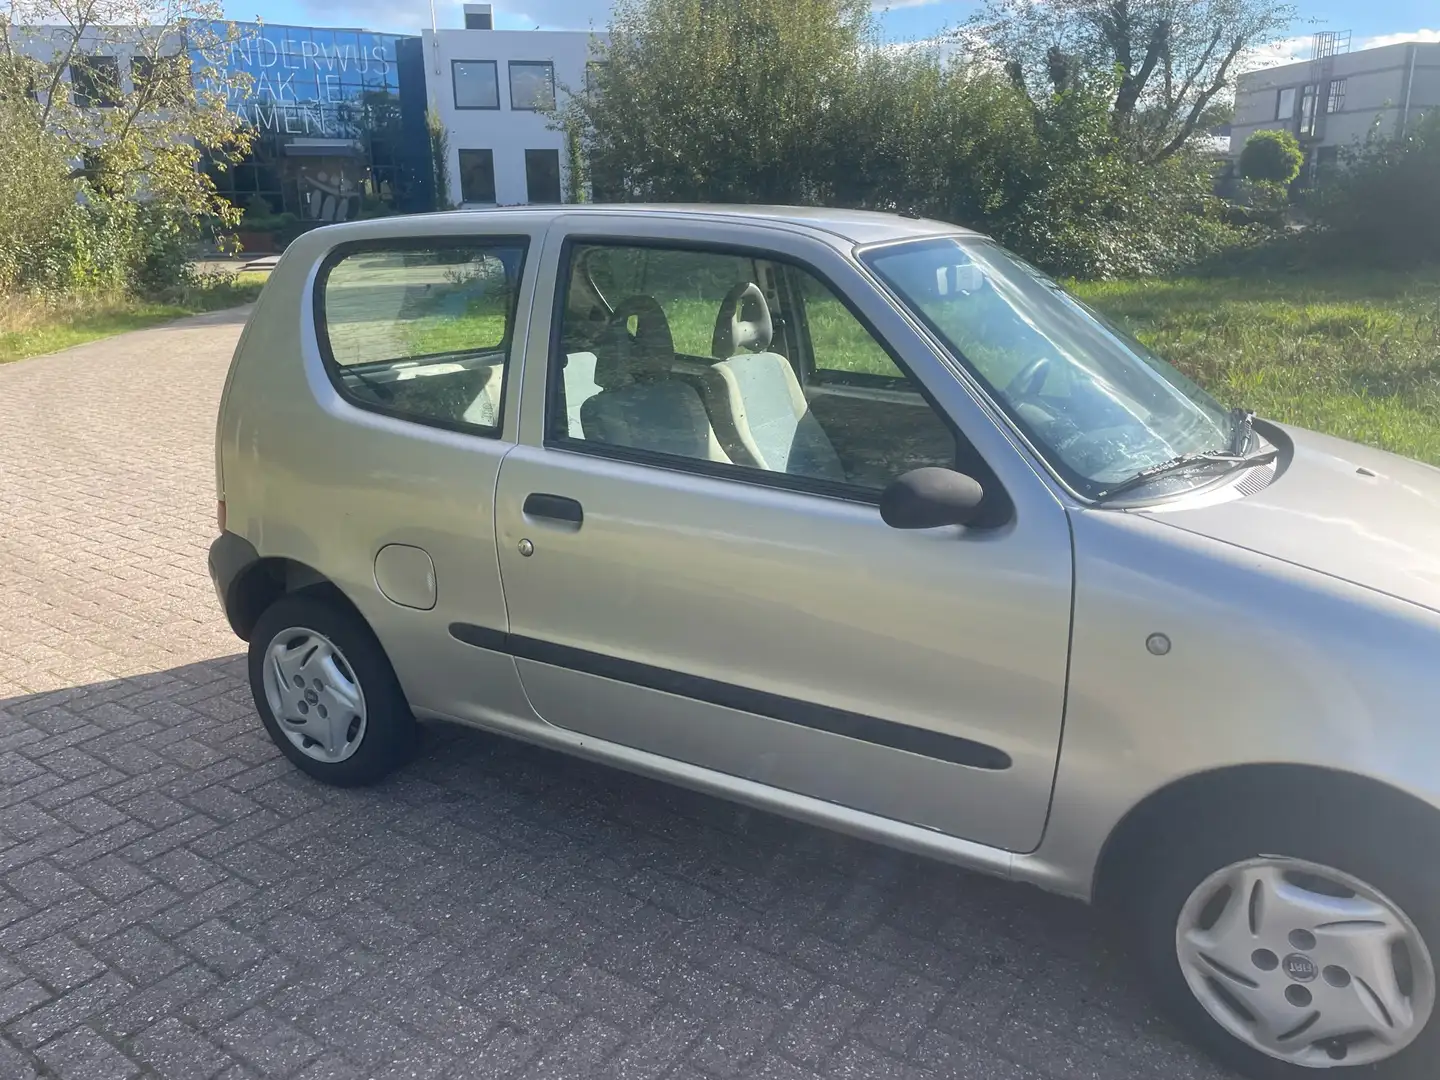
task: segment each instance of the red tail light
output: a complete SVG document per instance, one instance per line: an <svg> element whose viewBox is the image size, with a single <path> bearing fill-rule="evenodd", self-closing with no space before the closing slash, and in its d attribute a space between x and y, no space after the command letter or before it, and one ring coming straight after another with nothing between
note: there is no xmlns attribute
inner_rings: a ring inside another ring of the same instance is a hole
<svg viewBox="0 0 1440 1080"><path fill-rule="evenodd" d="M222 534L226 528L226 505L224 500L217 500L217 521L218 529Z"/></svg>

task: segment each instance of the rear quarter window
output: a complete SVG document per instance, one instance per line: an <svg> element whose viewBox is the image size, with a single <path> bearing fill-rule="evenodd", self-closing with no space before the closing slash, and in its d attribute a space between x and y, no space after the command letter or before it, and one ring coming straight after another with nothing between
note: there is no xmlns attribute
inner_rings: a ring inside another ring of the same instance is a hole
<svg viewBox="0 0 1440 1080"><path fill-rule="evenodd" d="M520 239L427 245L369 246L332 253L322 272L317 301L317 332L328 373L340 394L356 406L415 422L492 435L500 433L519 285L526 248Z"/></svg>

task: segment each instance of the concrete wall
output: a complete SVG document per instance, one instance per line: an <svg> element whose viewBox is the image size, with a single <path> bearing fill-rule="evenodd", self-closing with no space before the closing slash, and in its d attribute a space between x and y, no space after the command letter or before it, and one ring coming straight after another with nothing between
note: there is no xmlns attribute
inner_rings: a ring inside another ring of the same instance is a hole
<svg viewBox="0 0 1440 1080"><path fill-rule="evenodd" d="M592 35L586 32L441 29L423 32L427 93L450 134L450 202L462 205L459 153L462 149L488 149L493 152L496 204L505 205L528 203L525 157L526 149L554 149L560 152L563 196L568 168L563 133L550 129L546 114L512 109L507 65L512 61L552 61L557 95L562 103L568 91L583 92ZM451 64L455 61L496 61L500 108L493 110L473 110L456 108Z"/></svg>
<svg viewBox="0 0 1440 1080"><path fill-rule="evenodd" d="M1377 125L1384 135L1394 135L1399 129L1408 83L1410 96L1409 125L1430 108L1440 107L1440 44L1401 44L1335 56L1330 77L1347 79L1344 108L1324 116L1322 136L1316 143L1322 146L1339 146L1363 139ZM1313 79L1314 67L1308 61L1244 74L1238 78L1235 119L1232 127L1231 152L1237 156L1250 134L1260 129L1298 129L1300 89ZM1297 92L1296 115L1288 120L1276 119L1277 91L1294 87ZM1413 82L1410 77L1412 55L1414 62Z"/></svg>

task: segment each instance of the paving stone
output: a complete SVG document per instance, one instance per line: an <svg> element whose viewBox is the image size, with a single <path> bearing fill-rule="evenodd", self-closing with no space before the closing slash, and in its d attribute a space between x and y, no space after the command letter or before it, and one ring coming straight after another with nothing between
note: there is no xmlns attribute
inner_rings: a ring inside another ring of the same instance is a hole
<svg viewBox="0 0 1440 1080"><path fill-rule="evenodd" d="M139 1066L92 1031L80 1028L49 1043L38 1051L38 1056L59 1080L128 1080L141 1074Z"/></svg>
<svg viewBox="0 0 1440 1080"><path fill-rule="evenodd" d="M195 1031L175 1018L169 1018L139 1033L133 1041L135 1055L147 1068L165 1080L208 1080L234 1063L233 1059Z"/></svg>

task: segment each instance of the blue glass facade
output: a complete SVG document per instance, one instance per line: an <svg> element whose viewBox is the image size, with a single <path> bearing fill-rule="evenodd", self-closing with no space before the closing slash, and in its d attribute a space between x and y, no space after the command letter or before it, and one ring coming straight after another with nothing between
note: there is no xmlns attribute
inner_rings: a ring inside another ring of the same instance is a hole
<svg viewBox="0 0 1440 1080"><path fill-rule="evenodd" d="M259 208L262 200L275 212L289 212L316 222L352 219L381 205L405 211L428 208L431 173L424 118L425 100L423 60L419 38L340 29L254 24L242 26L238 37L225 45L225 66L250 77L250 88L230 104L258 133L250 159L215 178L224 193L240 206Z"/></svg>

